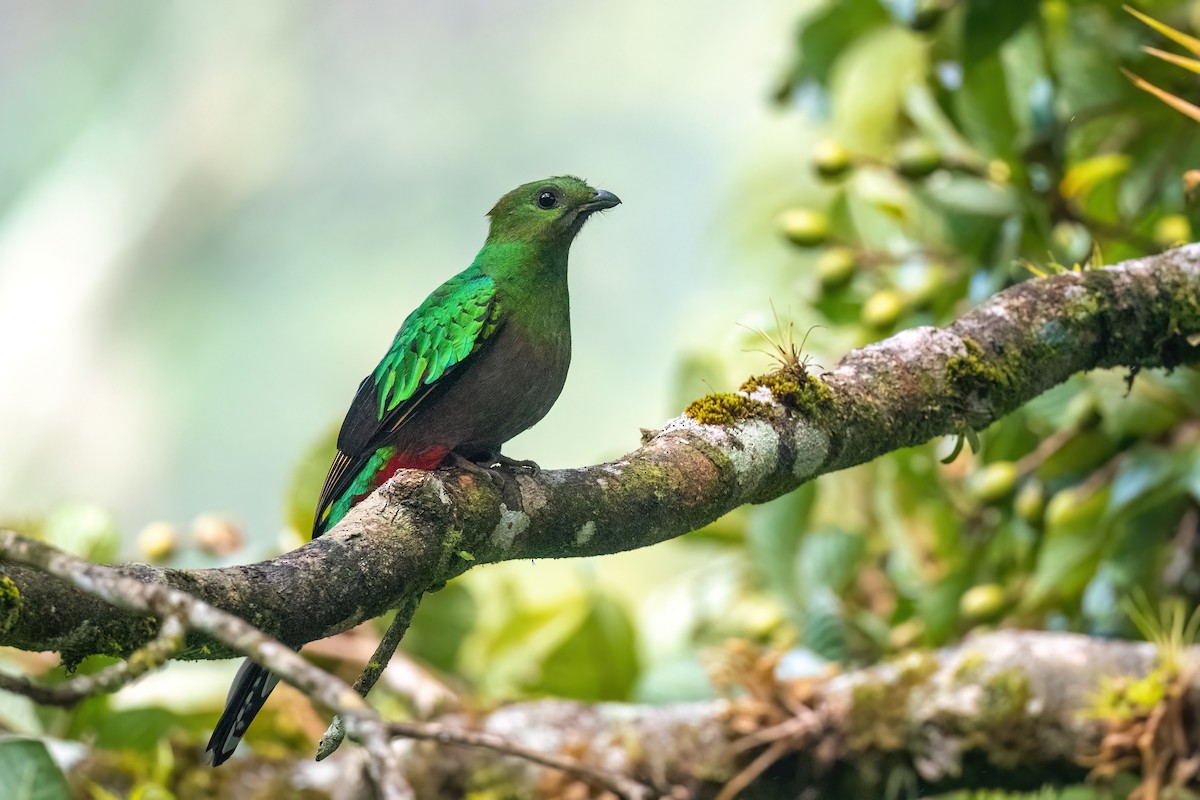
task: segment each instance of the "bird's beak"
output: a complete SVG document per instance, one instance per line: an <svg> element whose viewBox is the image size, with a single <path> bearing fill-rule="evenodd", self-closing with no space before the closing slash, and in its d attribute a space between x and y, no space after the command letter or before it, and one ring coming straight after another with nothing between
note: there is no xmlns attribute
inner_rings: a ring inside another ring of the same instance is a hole
<svg viewBox="0 0 1200 800"><path fill-rule="evenodd" d="M581 210L589 213L591 212L613 208L621 203L620 199L612 193L600 188L589 201L581 206Z"/></svg>

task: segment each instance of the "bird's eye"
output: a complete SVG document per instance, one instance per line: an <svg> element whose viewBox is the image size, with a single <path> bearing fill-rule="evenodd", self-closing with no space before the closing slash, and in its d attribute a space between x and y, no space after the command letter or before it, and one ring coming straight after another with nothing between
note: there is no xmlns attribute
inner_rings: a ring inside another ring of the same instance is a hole
<svg viewBox="0 0 1200 800"><path fill-rule="evenodd" d="M551 209L557 206L559 201L559 197L555 192L548 190L544 190L539 195L537 202L540 208L546 210Z"/></svg>

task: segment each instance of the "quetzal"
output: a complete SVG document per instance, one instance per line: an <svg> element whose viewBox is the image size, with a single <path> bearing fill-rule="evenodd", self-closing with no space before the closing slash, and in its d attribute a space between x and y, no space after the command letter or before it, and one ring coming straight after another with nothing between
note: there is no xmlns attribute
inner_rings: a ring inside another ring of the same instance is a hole
<svg viewBox="0 0 1200 800"><path fill-rule="evenodd" d="M341 427L335 456L317 502L313 538L330 529L354 506L400 469L434 470L445 464L490 471L499 466L533 466L532 462L517 462L500 455L501 445L541 420L556 401L564 384L571 355L567 269L569 247L591 213L616 206L621 200L609 192L594 189L578 178L566 176L525 184L502 197L489 213L490 227L486 242L470 266L441 285L405 319L382 361L360 384ZM239 670L207 749L215 766L227 761L279 678L248 659Z"/></svg>

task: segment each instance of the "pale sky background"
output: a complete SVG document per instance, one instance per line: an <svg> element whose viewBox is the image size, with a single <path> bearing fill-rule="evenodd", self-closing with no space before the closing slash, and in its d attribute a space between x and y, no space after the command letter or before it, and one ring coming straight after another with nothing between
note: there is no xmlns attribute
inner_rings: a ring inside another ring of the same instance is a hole
<svg viewBox="0 0 1200 800"><path fill-rule="evenodd" d="M497 197L521 182L570 171L620 195L625 204L589 224L572 251L575 358L564 394L548 418L506 449L548 467L579 466L635 448L639 430L675 414L677 365L687 348L719 346L746 311L764 306L768 290L733 285L756 269L740 258L735 220L765 172L802 164L795 119L772 110L766 98L789 56L796 3L609 0L601 3L497 0L302 3L286 0L215 3L76 0L40 3L0 0L0 366L0 518L42 512L64 501L88 501L113 511L129 536L153 518L184 524L201 511L228 513L265 549L281 527L284 487L302 452L343 415L358 382L377 363L402 319L438 283L468 265L486 234L485 213Z"/></svg>

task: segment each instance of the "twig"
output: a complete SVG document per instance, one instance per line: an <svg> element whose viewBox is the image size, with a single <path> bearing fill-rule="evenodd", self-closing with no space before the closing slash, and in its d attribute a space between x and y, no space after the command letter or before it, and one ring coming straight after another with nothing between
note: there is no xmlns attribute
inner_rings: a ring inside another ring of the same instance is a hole
<svg viewBox="0 0 1200 800"><path fill-rule="evenodd" d="M385 670L410 624L419 602L419 598L408 600L398 607L394 618L367 665L353 685L354 690L364 697L368 694ZM321 761L337 750L345 736L345 723L340 715L336 715L318 745L316 760Z"/></svg>
<svg viewBox="0 0 1200 800"><path fill-rule="evenodd" d="M789 742L785 739L780 739L773 743L727 783L718 794L716 800L732 800L742 791L746 788L773 764L785 755L789 749Z"/></svg>
<svg viewBox="0 0 1200 800"><path fill-rule="evenodd" d="M394 736L434 742L445 745L480 748L523 759L542 766L562 771L618 794L628 800L652 800L656 795L651 788L637 781L617 773L591 766L569 757L551 754L517 745L498 735L475 731L467 731L433 723L409 723L389 723L387 728Z"/></svg>
<svg viewBox="0 0 1200 800"><path fill-rule="evenodd" d="M113 692L163 664L176 654L182 644L186 628L179 614L171 614L162 619L156 636L129 656L127 660L111 665L91 675L80 675L58 685L43 685L22 677L0 673L0 689L25 696L42 705L71 706L91 695Z"/></svg>

